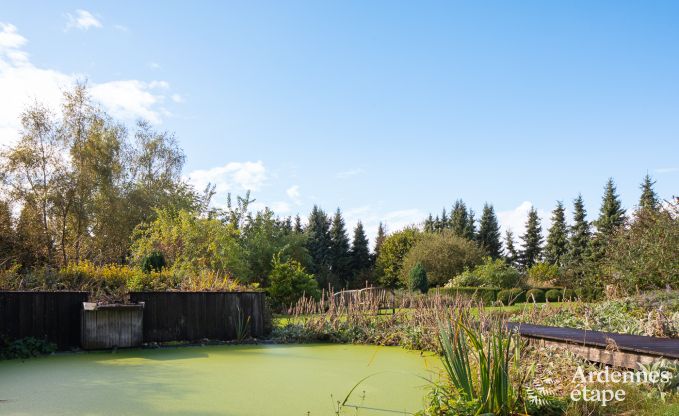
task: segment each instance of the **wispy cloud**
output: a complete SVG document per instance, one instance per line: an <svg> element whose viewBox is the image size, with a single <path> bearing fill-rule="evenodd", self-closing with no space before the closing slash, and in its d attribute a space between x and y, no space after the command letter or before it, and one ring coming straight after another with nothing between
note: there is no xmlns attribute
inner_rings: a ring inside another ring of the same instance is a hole
<svg viewBox="0 0 679 416"><path fill-rule="evenodd" d="M56 110L62 101L63 91L72 87L77 80L83 78L83 74L67 74L54 69L37 67L31 61L29 55L23 48L29 40L22 36L14 25L0 22L0 88L3 98L0 102L0 144L8 144L14 142L18 136L20 113L33 101L38 100L49 108ZM129 80L103 82L99 83L93 82L89 83L92 96L102 104L112 115L122 118L126 121L132 121L139 118L145 118L158 125L169 112L164 106L167 94L171 92L169 84L164 81Z"/></svg>
<svg viewBox="0 0 679 416"><path fill-rule="evenodd" d="M209 184L215 185L215 201L218 205L223 202L228 192L236 192L249 190L256 191L266 182L267 176L267 171L262 161L252 162L230 162L222 166L206 169L195 170L189 173L186 179L198 189L202 190Z"/></svg>
<svg viewBox="0 0 679 416"><path fill-rule="evenodd" d="M101 21L88 11L81 9L75 10L75 14L66 13L67 20L68 19L65 30L75 29L84 30L88 30L91 28L99 28L103 27Z"/></svg>
<svg viewBox="0 0 679 416"><path fill-rule="evenodd" d="M517 242L519 238L525 231L525 224L527 220L529 211L533 206L532 202L528 201L524 201L518 206L512 210L500 211L496 214L498 218L503 236L507 229L511 229ZM542 232L544 236L551 223L550 214L541 209L538 209L538 215L541 221Z"/></svg>
<svg viewBox="0 0 679 416"><path fill-rule="evenodd" d="M654 170L655 173L661 174L668 173L679 172L679 167L669 167L665 168L659 168Z"/></svg>
<svg viewBox="0 0 679 416"><path fill-rule="evenodd" d="M366 233L373 245L380 221L386 226L388 232L394 232L402 229L408 226L420 224L425 216L424 212L417 208L411 208L392 210L382 210L370 205L362 206L347 210L343 212L348 229L352 230L356 223L360 220L364 227Z"/></svg>
<svg viewBox="0 0 679 416"><path fill-rule="evenodd" d="M159 63L155 62L150 62L146 65L151 69L156 70L161 68L161 65Z"/></svg>
<svg viewBox="0 0 679 416"><path fill-rule="evenodd" d="M342 179L358 175L364 173L364 170L360 168L354 168L356 169L351 169L346 171L338 172L335 177Z"/></svg>
<svg viewBox="0 0 679 416"><path fill-rule="evenodd" d="M113 25L113 28L121 32L128 32L129 30L130 29L126 26L118 24L114 24L116 25Z"/></svg>
<svg viewBox="0 0 679 416"><path fill-rule="evenodd" d="M295 205L301 205L301 194L298 185L294 185L289 188L286 191L287 196L292 200Z"/></svg>

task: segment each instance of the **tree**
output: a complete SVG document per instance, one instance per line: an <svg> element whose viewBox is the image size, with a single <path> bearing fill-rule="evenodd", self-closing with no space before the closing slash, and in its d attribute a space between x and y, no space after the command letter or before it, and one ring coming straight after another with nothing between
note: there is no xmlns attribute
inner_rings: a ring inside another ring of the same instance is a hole
<svg viewBox="0 0 679 416"><path fill-rule="evenodd" d="M423 226L424 232L430 232L430 233L435 231L435 224L434 219L431 213L430 213L428 217L424 222Z"/></svg>
<svg viewBox="0 0 679 416"><path fill-rule="evenodd" d="M375 240L374 254L374 258L375 262L376 260L379 256L382 246L386 238L386 228L385 226L381 221L378 226L377 234Z"/></svg>
<svg viewBox="0 0 679 416"><path fill-rule="evenodd" d="M606 184L599 217L595 222L597 232L597 236L604 238L610 237L617 228L624 224L625 218L625 211L617 194L615 185L613 179L610 177Z"/></svg>
<svg viewBox="0 0 679 416"><path fill-rule="evenodd" d="M269 277L270 285L268 292L276 309L282 310L295 304L301 297L305 296L317 299L320 297L318 285L313 275L306 273L303 267L297 262L291 259L283 261L277 256L273 257L271 271Z"/></svg>
<svg viewBox="0 0 679 416"><path fill-rule="evenodd" d="M552 222L548 231L548 235L545 250L545 259L547 263L559 266L563 266L565 263L566 257L568 253L568 231L565 216L565 209L561 201L558 201L556 206L552 213Z"/></svg>
<svg viewBox="0 0 679 416"><path fill-rule="evenodd" d="M294 223L293 232L297 234L302 234L303 232L303 227L301 223L301 219L298 213L295 217Z"/></svg>
<svg viewBox="0 0 679 416"><path fill-rule="evenodd" d="M469 222L467 209L465 203L460 199L455 201L452 209L450 219L450 227L455 235L462 237L467 238L469 234Z"/></svg>
<svg viewBox="0 0 679 416"><path fill-rule="evenodd" d="M474 241L476 237L475 216L474 210L470 209L468 210L467 219L467 224L465 228L465 230L464 237L471 241Z"/></svg>
<svg viewBox="0 0 679 416"><path fill-rule="evenodd" d="M518 261L519 257L514 245L514 236L511 229L507 229L505 235L505 261L511 266L515 266Z"/></svg>
<svg viewBox="0 0 679 416"><path fill-rule="evenodd" d="M657 211L659 207L659 200L653 188L655 183L650 176L646 174L640 187L642 191L640 198L639 205L638 203L639 210L650 210Z"/></svg>
<svg viewBox="0 0 679 416"><path fill-rule="evenodd" d="M571 267L582 265L583 261L589 256L589 250L591 237L590 226L586 218L586 211L582 196L580 195L574 200L573 225L571 228L569 245L568 262Z"/></svg>
<svg viewBox="0 0 679 416"><path fill-rule="evenodd" d="M369 250L369 242L364 230L362 223L359 221L354 229L353 239L350 254L351 262L350 262L353 279L358 284L363 284L362 279L370 280L370 271L372 263Z"/></svg>
<svg viewBox="0 0 679 416"><path fill-rule="evenodd" d="M401 271L399 276L404 287L408 286L408 271L418 263L422 264L427 271L428 280L431 286L439 286L445 284L451 277L461 273L464 269L473 267L481 263L485 255L485 251L474 242L455 235L447 230L441 233L429 234L422 234L413 245L404 257Z"/></svg>
<svg viewBox="0 0 679 416"><path fill-rule="evenodd" d="M330 277L332 254L332 242L330 232L330 221L326 213L315 204L310 214L307 226L305 230L307 237L307 248L311 257L313 262L310 270L316 277L321 287L331 284Z"/></svg>
<svg viewBox="0 0 679 416"><path fill-rule="evenodd" d="M537 211L534 207L531 207L526 224L526 231L521 237L523 243L520 258L520 264L524 270L528 269L534 264L541 260L542 252L542 242L543 244L542 231L540 221Z"/></svg>
<svg viewBox="0 0 679 416"><path fill-rule="evenodd" d="M7 202L0 200L0 270L10 267L16 253L16 247L14 231L12 225L12 216L9 204Z"/></svg>
<svg viewBox="0 0 679 416"><path fill-rule="evenodd" d="M333 218L330 231L331 245L331 272L338 278L342 285L346 288L352 277L350 261L351 263L349 240L346 232L344 219L342 217L340 209L338 208Z"/></svg>
<svg viewBox="0 0 679 416"><path fill-rule="evenodd" d="M408 277L408 289L411 291L419 291L424 294L428 292L428 285L427 274L425 269L422 264L418 262L410 269Z"/></svg>
<svg viewBox="0 0 679 416"><path fill-rule="evenodd" d="M391 288L398 287L401 283L400 277L404 259L412 247L418 240L421 236L421 232L415 228L405 228L403 230L393 233L386 237L380 247L379 254L376 261L376 270L380 284L386 287Z"/></svg>
<svg viewBox="0 0 679 416"><path fill-rule="evenodd" d="M484 248L493 259L497 259L501 257L502 245L500 238L500 228L492 205L485 204L483 210L479 225L479 230L477 236L477 240L480 246Z"/></svg>

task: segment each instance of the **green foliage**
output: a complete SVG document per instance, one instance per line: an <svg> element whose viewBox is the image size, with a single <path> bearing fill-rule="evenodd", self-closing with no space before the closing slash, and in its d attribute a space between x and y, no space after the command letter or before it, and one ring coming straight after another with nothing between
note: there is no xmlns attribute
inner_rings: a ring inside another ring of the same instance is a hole
<svg viewBox="0 0 679 416"><path fill-rule="evenodd" d="M565 216L565 209L562 202L558 201L556 208L552 211L551 225L549 229L545 250L545 261L550 264L561 266L565 264L566 258L568 251L568 231Z"/></svg>
<svg viewBox="0 0 679 416"><path fill-rule="evenodd" d="M540 303L545 301L545 293L546 292L541 289L531 289L526 292L526 300L529 302Z"/></svg>
<svg viewBox="0 0 679 416"><path fill-rule="evenodd" d="M603 261L604 266L602 276L605 283L614 285L621 291L626 293L666 287L679 288L679 205L675 203L659 211L647 210L638 211L635 220L629 224L629 228L619 228L612 237L606 250L606 257Z"/></svg>
<svg viewBox="0 0 679 416"><path fill-rule="evenodd" d="M427 273L425 269L422 264L418 262L410 269L408 277L408 289L411 291L418 291L422 293L427 293L429 287L427 277Z"/></svg>
<svg viewBox="0 0 679 416"><path fill-rule="evenodd" d="M330 231L331 251L331 259L330 261L331 271L334 276L340 283L342 288L346 288L351 283L352 277L350 250L350 246L349 239L346 232L344 220L339 207L333 217Z"/></svg>
<svg viewBox="0 0 679 416"><path fill-rule="evenodd" d="M377 258L376 265L379 281L381 285L390 288L398 287L401 283L400 277L405 257L413 246L421 238L421 233L415 228L407 228L403 230L393 233L386 237L379 250L379 254Z"/></svg>
<svg viewBox="0 0 679 416"><path fill-rule="evenodd" d="M557 265L545 262L541 262L535 264L530 268L526 271L526 276L528 280L532 282L553 283L559 279L560 275L560 271Z"/></svg>
<svg viewBox="0 0 679 416"><path fill-rule="evenodd" d="M577 295L574 289L564 289L563 292L563 300L566 301L570 301L575 300L577 299Z"/></svg>
<svg viewBox="0 0 679 416"><path fill-rule="evenodd" d="M369 250L369 243L365 231L361 222L359 221L355 228L350 253L350 265L353 281L353 285L356 287L360 287L373 280L372 265L371 256Z"/></svg>
<svg viewBox="0 0 679 416"><path fill-rule="evenodd" d="M21 359L25 359L53 353L56 349L56 345L50 342L32 337L28 337L15 340L11 340L4 336L0 338L0 360Z"/></svg>
<svg viewBox="0 0 679 416"><path fill-rule="evenodd" d="M638 206L640 210L648 210L657 211L660 205L658 197L653 188L655 183L650 176L651 175L646 174L640 187L642 191L639 202Z"/></svg>
<svg viewBox="0 0 679 416"><path fill-rule="evenodd" d="M455 286L451 287L438 288L437 291L442 295L448 295L467 299L480 300L482 301L484 305L492 305L497 299L497 295L501 290L500 288L480 287L459 287Z"/></svg>
<svg viewBox="0 0 679 416"><path fill-rule="evenodd" d="M502 245L500 238L500 227L492 205L485 203L479 223L479 228L476 239L480 246L484 248L492 259L498 259L501 257Z"/></svg>
<svg viewBox="0 0 679 416"><path fill-rule="evenodd" d="M579 287L575 289L575 291L577 298L585 302L590 302L599 300L604 297L604 291L600 288L588 286L589 287Z"/></svg>
<svg viewBox="0 0 679 416"><path fill-rule="evenodd" d="M334 283L330 275L332 263L332 241L330 231L330 220L325 212L319 207L314 205L308 219L308 223L305 229L305 233L307 236L307 248L312 260L310 270L315 276L321 287L325 287L330 284Z"/></svg>
<svg viewBox="0 0 679 416"><path fill-rule="evenodd" d="M546 301L551 302L560 302L563 298L563 290L555 289L550 289L545 293L545 297Z"/></svg>
<svg viewBox="0 0 679 416"><path fill-rule="evenodd" d="M578 194L578 197L574 200L573 223L571 230L571 237L569 243L569 251L567 261L569 268L581 268L584 260L589 256L589 251L591 236L590 229L590 225L586 218L586 212L582 196Z"/></svg>
<svg viewBox="0 0 679 416"><path fill-rule="evenodd" d="M468 210L464 202L460 198L454 203L449 220L449 227L454 235L470 240L474 240L475 236L474 215L472 209Z"/></svg>
<svg viewBox="0 0 679 416"><path fill-rule="evenodd" d="M440 233L424 233L412 247L404 258L401 273L401 280L406 286L407 280L407 273L416 263L421 263L427 271L427 275L431 286L440 286L444 284L452 277L462 272L467 268L471 268L482 262L484 251L471 241L457 236L446 230Z"/></svg>
<svg viewBox="0 0 679 416"><path fill-rule="evenodd" d="M508 265L515 267L517 266L519 258L518 252L516 250L514 243L514 236L511 230L507 228L505 235L505 247L504 258Z"/></svg>
<svg viewBox="0 0 679 416"><path fill-rule="evenodd" d="M610 177L606 184L599 217L595 222L597 230L597 235L601 237L606 237L611 236L616 229L624 224L625 218L625 211L622 207L622 204L616 190L615 182Z"/></svg>
<svg viewBox="0 0 679 416"><path fill-rule="evenodd" d="M517 303L521 303L526 301L526 293L523 289L517 288L510 289L505 289L498 292L497 297L497 301L507 306Z"/></svg>
<svg viewBox="0 0 679 416"><path fill-rule="evenodd" d="M205 270L212 271L247 282L250 275L245 251L239 241L239 232L234 225L209 218L202 218L193 213L181 210L177 213L166 210L158 210L156 219L152 223L139 227L135 234L136 238L131 249L134 258L138 263L144 258L154 252L163 252L169 268L174 273L197 274Z"/></svg>
<svg viewBox="0 0 679 416"><path fill-rule="evenodd" d="M165 259L164 255L160 252L155 251L151 253L143 258L141 262L141 269L146 273L150 273L151 271L160 272L166 265Z"/></svg>
<svg viewBox="0 0 679 416"><path fill-rule="evenodd" d="M305 296L317 299L321 296L317 283L313 275L307 273L299 262L289 259L282 262L279 256L274 256L272 270L269 276L270 286L268 289L268 293L271 297L274 308L280 310L289 307L298 301L301 297Z"/></svg>
<svg viewBox="0 0 679 416"><path fill-rule="evenodd" d="M453 279L454 286L477 286L507 288L518 286L521 281L521 275L515 268L509 265L504 260L486 257L483 263L474 267L471 271L467 269Z"/></svg>
<svg viewBox="0 0 679 416"><path fill-rule="evenodd" d="M534 207L531 207L526 224L526 231L521 237L523 244L519 261L524 270L528 269L542 258L542 230L539 217L537 211Z"/></svg>

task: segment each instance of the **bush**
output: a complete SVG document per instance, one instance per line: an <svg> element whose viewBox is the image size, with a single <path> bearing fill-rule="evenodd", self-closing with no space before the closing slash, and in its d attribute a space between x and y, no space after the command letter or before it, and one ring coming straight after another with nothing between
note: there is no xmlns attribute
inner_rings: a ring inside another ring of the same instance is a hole
<svg viewBox="0 0 679 416"><path fill-rule="evenodd" d="M559 267L553 264L542 262L535 264L526 271L526 276L529 281L532 282L555 283L559 278Z"/></svg>
<svg viewBox="0 0 679 416"><path fill-rule="evenodd" d="M545 294L545 298L547 302L560 302L562 299L563 290L555 289L550 289L552 290L548 290Z"/></svg>
<svg viewBox="0 0 679 416"><path fill-rule="evenodd" d="M465 270L465 271L455 277L449 281L450 287L477 287L482 286L483 280L476 274L469 270Z"/></svg>
<svg viewBox="0 0 679 416"><path fill-rule="evenodd" d="M508 306L517 303L525 302L526 298L525 291L519 288L513 288L511 289L505 289L500 291L497 295L497 301L501 303L506 306Z"/></svg>
<svg viewBox="0 0 679 416"><path fill-rule="evenodd" d="M426 233L421 236L404 258L400 278L404 285L407 286L407 272L419 262L423 265L427 272L427 276L431 286L442 286L453 276L460 274L467 268L474 267L482 262L484 251L473 242L455 235L451 232L445 231L440 233Z"/></svg>
<svg viewBox="0 0 679 416"><path fill-rule="evenodd" d="M519 286L521 282L521 275L515 268L500 259L493 260L492 258L486 257L483 263L475 267L471 272L467 270L455 278L460 280L454 280L458 286L474 286L473 281L475 278L479 282L477 285L488 287L510 288ZM465 278L468 284L463 285ZM472 280L471 276L475 277Z"/></svg>
<svg viewBox="0 0 679 416"><path fill-rule="evenodd" d="M146 273L150 273L151 271L160 272L166 265L165 257L161 252L155 251L150 254L144 257L141 262L141 269Z"/></svg>
<svg viewBox="0 0 679 416"><path fill-rule="evenodd" d="M545 301L545 292L541 289L531 289L526 292L526 298L528 302L531 302L540 303Z"/></svg>
<svg viewBox="0 0 679 416"><path fill-rule="evenodd" d="M572 289L565 289L563 292L563 300L576 300L577 298L576 292Z"/></svg>
<svg viewBox="0 0 679 416"><path fill-rule="evenodd" d="M52 353L56 350L56 344L32 337L28 337L15 340L11 340L5 337L0 337L0 360L17 359L17 358L24 359Z"/></svg>
<svg viewBox="0 0 679 416"><path fill-rule="evenodd" d="M589 302L600 300L604 297L604 292L601 288L595 287L582 287L574 290L578 299L582 301Z"/></svg>
<svg viewBox="0 0 679 416"><path fill-rule="evenodd" d="M320 298L320 293L317 282L312 274L307 274L300 263L292 259L282 262L277 254L273 260L273 265L272 270L269 276L270 285L268 292L271 298L274 308L280 310L290 306L297 302L301 297L306 296L316 299Z"/></svg>
<svg viewBox="0 0 679 416"><path fill-rule="evenodd" d="M405 257L413 246L421 236L421 232L415 228L407 228L403 230L393 233L386 237L382 245L375 265L377 278L381 285L390 288L395 288L401 283L400 278L401 272L403 268L403 262Z"/></svg>
<svg viewBox="0 0 679 416"><path fill-rule="evenodd" d="M497 294L502 290L499 288L473 287L447 287L445 288L438 288L437 290L439 294L444 295L456 296L462 298L480 300L486 305L490 305L497 300Z"/></svg>
<svg viewBox="0 0 679 416"><path fill-rule="evenodd" d="M410 291L419 291L424 294L427 293L428 289L427 273L422 264L418 262L410 271L409 274L408 287Z"/></svg>

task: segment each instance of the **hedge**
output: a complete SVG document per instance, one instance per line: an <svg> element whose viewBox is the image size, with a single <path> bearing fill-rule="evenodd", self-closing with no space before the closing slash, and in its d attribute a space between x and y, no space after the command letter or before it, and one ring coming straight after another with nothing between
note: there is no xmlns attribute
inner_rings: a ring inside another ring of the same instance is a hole
<svg viewBox="0 0 679 416"><path fill-rule="evenodd" d="M497 294L497 301L502 303L503 305L508 306L512 304L525 302L526 298L526 293L523 289L517 288L508 289L502 290Z"/></svg>
<svg viewBox="0 0 679 416"><path fill-rule="evenodd" d="M545 302L545 291L541 289L531 289L526 292L526 298L528 302L533 302L538 303Z"/></svg>
<svg viewBox="0 0 679 416"><path fill-rule="evenodd" d="M497 299L497 295L501 290L500 288L478 287L461 287L443 288L437 288L439 294L445 295L455 296L472 299L479 299L483 301L484 305L492 305Z"/></svg>

